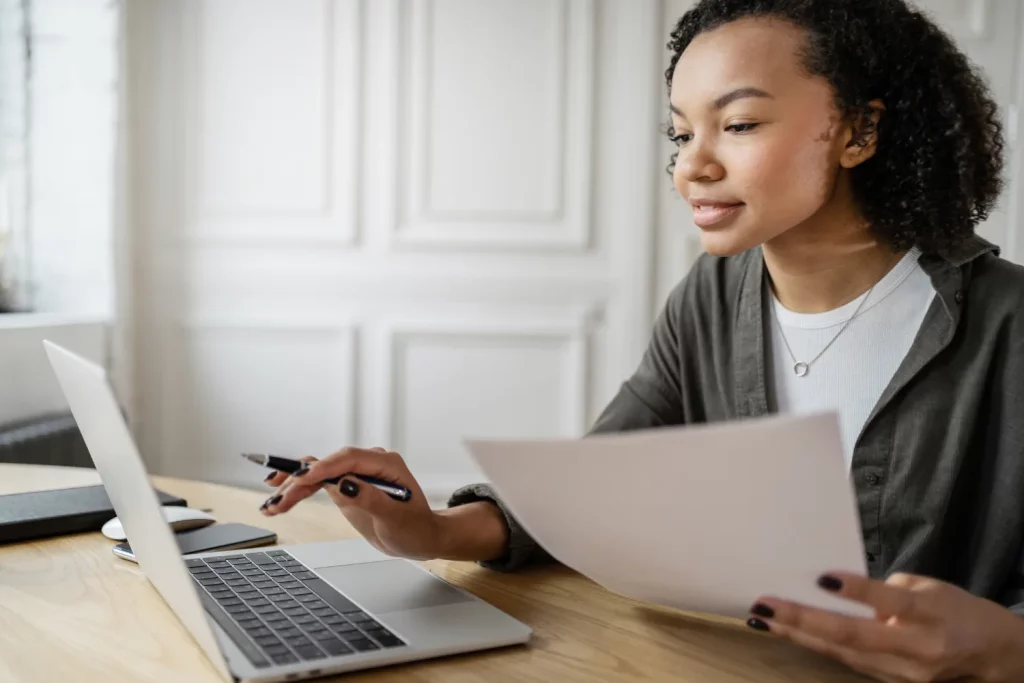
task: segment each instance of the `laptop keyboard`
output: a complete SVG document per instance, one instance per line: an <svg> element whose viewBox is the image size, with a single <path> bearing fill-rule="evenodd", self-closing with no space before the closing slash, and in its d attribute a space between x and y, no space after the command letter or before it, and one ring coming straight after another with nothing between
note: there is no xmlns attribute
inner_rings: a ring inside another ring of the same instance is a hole
<svg viewBox="0 0 1024 683"><path fill-rule="evenodd" d="M323 659L404 646L404 642L285 551L269 551L197 559L186 559L186 564L199 589L200 598L206 610L257 667Z"/></svg>

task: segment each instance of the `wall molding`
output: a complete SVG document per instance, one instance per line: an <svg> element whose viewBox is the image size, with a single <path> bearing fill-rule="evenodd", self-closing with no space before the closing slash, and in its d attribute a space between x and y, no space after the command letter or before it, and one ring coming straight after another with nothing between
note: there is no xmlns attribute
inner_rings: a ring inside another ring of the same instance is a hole
<svg viewBox="0 0 1024 683"><path fill-rule="evenodd" d="M320 172L324 181L324 193L320 206L309 210L274 211L256 207L214 208L202 206L200 154L204 131L200 115L203 103L201 83L204 48L202 34L203 10L210 5L200 0L184 0L183 5L183 91L185 98L183 127L185 143L183 152L186 183L183 189L184 241L192 244L261 246L353 246L360 240L359 209L362 184L360 171L363 148L360 136L362 79L365 58L362 33L364 0L321 0L326 20L324 24L323 83L324 129L321 134L326 147Z"/></svg>
<svg viewBox="0 0 1024 683"><path fill-rule="evenodd" d="M204 335L245 333L255 339L262 335L277 335L284 333L300 336L311 333L327 334L332 336L331 349L344 356L339 364L348 370L338 380L339 385L346 387L338 404L343 404L344 412L339 412L339 420L347 421L347 430L355 441L359 428L360 415L358 395L360 346L357 326L348 320L325 320L323 316L285 315L272 318L261 316L188 316L168 325L165 334L169 343L165 346L171 353L162 358L158 369L160 391L158 408L160 437L157 441L164 448L154 460L158 463L160 472L172 475L181 472L180 464L193 465L198 462L199 453L188 458L173 431L182 426L196 427L193 422L184 420L184 408L189 387L185 381L189 371L185 355L190 347L190 341Z"/></svg>
<svg viewBox="0 0 1024 683"><path fill-rule="evenodd" d="M587 427L589 400L588 364L590 360L590 338L603 321L601 308L577 308L569 317L551 312L523 313L511 316L483 318L469 316L449 317L434 316L417 319L390 320L377 327L376 345L381 349L373 376L381 378L381 385L376 394L378 405L374 413L370 430L392 448L408 447L403 424L404 416L400 401L404 391L404 352L419 340L484 339L509 342L509 346L540 341L556 342L563 352L561 385L568 400L560 425L561 431L572 435L584 433Z"/></svg>
<svg viewBox="0 0 1024 683"><path fill-rule="evenodd" d="M394 61L402 85L401 92L410 93L408 105L400 104L397 109L408 112L409 136L400 133L398 171L395 179L398 211L391 245L398 249L465 249L586 250L591 242L590 204L593 186L590 167L593 128L595 17L594 3L589 0L559 0L560 29L564 37L559 55L561 62L555 72L559 138L554 164L558 167L555 209L548 211L442 211L430 205L428 171L433 150L430 139L432 84L430 77L432 46L431 29L435 0L403 0L403 10L394 17L402 24L397 31L408 38L395 44L399 52Z"/></svg>

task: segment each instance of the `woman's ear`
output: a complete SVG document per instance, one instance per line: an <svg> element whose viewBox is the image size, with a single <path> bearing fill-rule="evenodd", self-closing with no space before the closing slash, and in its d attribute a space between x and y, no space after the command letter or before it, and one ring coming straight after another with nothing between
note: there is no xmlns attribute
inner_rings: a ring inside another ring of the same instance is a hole
<svg viewBox="0 0 1024 683"><path fill-rule="evenodd" d="M885 110L884 104L879 98L869 102L867 106L854 113L850 123L849 138L840 158L840 165L845 168L853 168L874 156L877 150L877 137L878 125Z"/></svg>

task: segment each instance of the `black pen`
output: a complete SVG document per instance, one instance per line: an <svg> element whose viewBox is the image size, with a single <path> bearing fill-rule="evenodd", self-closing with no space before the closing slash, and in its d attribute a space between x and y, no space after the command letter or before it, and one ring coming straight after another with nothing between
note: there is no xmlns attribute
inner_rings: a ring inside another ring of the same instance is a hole
<svg viewBox="0 0 1024 683"><path fill-rule="evenodd" d="M395 500L402 502L410 500L412 493L408 488L397 485L366 475L352 473L326 479L320 483L331 484L338 484L345 475L369 484L382 491ZM256 464L286 473L291 474L302 468L307 463L289 458L278 456L262 454L243 453L242 457Z"/></svg>

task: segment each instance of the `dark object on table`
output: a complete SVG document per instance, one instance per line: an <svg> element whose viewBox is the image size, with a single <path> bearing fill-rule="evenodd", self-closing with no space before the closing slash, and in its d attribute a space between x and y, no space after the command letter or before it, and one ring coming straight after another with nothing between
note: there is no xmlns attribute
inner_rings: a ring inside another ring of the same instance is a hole
<svg viewBox="0 0 1024 683"><path fill-rule="evenodd" d="M42 415L20 421L0 425L0 463L71 466L86 467L90 468L94 466L78 427L70 413L69 412Z"/></svg>
<svg viewBox="0 0 1024 683"><path fill-rule="evenodd" d="M90 486L16 494L0 495L0 543L34 539L52 536L100 530L103 524L116 514L103 485ZM156 490L161 505L186 506L185 499Z"/></svg>

